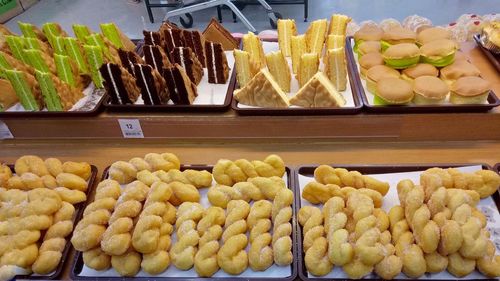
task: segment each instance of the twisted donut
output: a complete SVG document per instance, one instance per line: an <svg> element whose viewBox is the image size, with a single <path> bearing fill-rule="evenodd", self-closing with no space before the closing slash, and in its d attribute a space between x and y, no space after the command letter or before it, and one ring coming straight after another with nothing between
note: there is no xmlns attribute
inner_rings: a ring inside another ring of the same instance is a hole
<svg viewBox="0 0 500 281"><path fill-rule="evenodd" d="M197 188L194 186L190 184L185 184L180 182L174 181L169 184L170 187L172 191L172 195L169 200L169 202L176 206L177 206L184 202L199 202L201 197L199 192Z"/></svg>
<svg viewBox="0 0 500 281"><path fill-rule="evenodd" d="M347 216L344 212L345 203L343 199L339 197L331 197L326 203L323 208L323 213L326 235L329 243L328 248L328 256L331 263L338 266L342 266L351 261L354 255L354 250L348 240L349 234L345 227L347 223Z"/></svg>
<svg viewBox="0 0 500 281"><path fill-rule="evenodd" d="M225 229L222 235L222 241L225 242L229 237L234 236L238 234L246 233L247 229L247 224L246 219L250 211L250 205L246 202L242 200L233 200L228 203L225 224L224 223Z"/></svg>
<svg viewBox="0 0 500 281"><path fill-rule="evenodd" d="M180 161L178 157L174 154L170 153L164 153L160 154L156 153L149 153L145 155L144 159L149 165L151 167L151 171L155 171L162 170L167 172L170 170L174 169L179 170L180 168Z"/></svg>
<svg viewBox="0 0 500 281"><path fill-rule="evenodd" d="M248 254L250 268L254 271L263 271L270 267L273 263L273 251L270 246L272 238L269 232L271 227L271 216L273 207L272 203L266 200L261 200L256 202L251 206L249 214L247 218L247 224L250 231L250 248Z"/></svg>
<svg viewBox="0 0 500 281"><path fill-rule="evenodd" d="M293 211L291 206L294 198L293 193L290 189L281 189L276 195L273 202L272 213L273 225L273 234L272 241L274 257L274 262L281 266L288 265L293 262L292 245L292 241L291 237L292 233L292 226L290 222L292 218Z"/></svg>
<svg viewBox="0 0 500 281"><path fill-rule="evenodd" d="M32 173L40 177L50 174L44 162L40 157L32 155L28 155L18 158L15 162L15 164L14 169L16 174L20 176L24 174L25 173Z"/></svg>
<svg viewBox="0 0 500 281"><path fill-rule="evenodd" d="M246 235L242 233L229 237L222 246L217 254L217 262L220 268L224 270L227 274L237 275L243 272L247 268L248 264L248 256L245 249L248 243L248 240Z"/></svg>
<svg viewBox="0 0 500 281"><path fill-rule="evenodd" d="M8 181L12 176L12 173L11 168L4 164L1 164L0 167L0 187L8 187L7 183Z"/></svg>
<svg viewBox="0 0 500 281"><path fill-rule="evenodd" d="M185 202L179 206L177 213L176 229L177 227L177 242L172 247L170 253L170 257L175 267L182 270L187 270L194 266L194 260L200 238L196 226L197 222L202 218L204 211L202 206L199 203Z"/></svg>
<svg viewBox="0 0 500 281"><path fill-rule="evenodd" d="M222 235L222 226L225 221L225 211L221 208L212 206L205 210L203 218L198 222L197 229L201 237L199 241L199 248L194 260L194 267L199 276L204 277L210 277L219 270L219 266L217 262L217 254L220 247L218 241Z"/></svg>
<svg viewBox="0 0 500 281"><path fill-rule="evenodd" d="M162 170L152 173L159 178L164 182L169 183L176 181L181 183L193 185L197 188L201 188L208 187L212 185L212 174L209 172L204 170L202 171L187 169L182 172L176 169L172 169L167 172Z"/></svg>
<svg viewBox="0 0 500 281"><path fill-rule="evenodd" d="M281 177L285 174L285 166L283 161L278 155L269 155L262 161L249 161L245 159L241 159L234 161L222 159L217 162L213 169L213 176L217 183L224 185L231 186L238 182L247 181L248 178L261 177L270 177L274 176Z"/></svg>
<svg viewBox="0 0 500 281"><path fill-rule="evenodd" d="M302 227L303 236L304 236L303 246L305 253L304 262L308 272L316 276L323 276L327 274L332 270L333 266L328 257L328 243L325 237L325 233L323 225L323 216L320 210L316 207L308 206L304 206L299 210L298 217L299 223Z"/></svg>
<svg viewBox="0 0 500 281"><path fill-rule="evenodd" d="M363 175L357 171L348 171L347 169L339 168L334 168L330 166L326 165L321 165L315 169L314 173L314 177L316 181L322 184L332 184L336 185L340 187L352 187L358 189L365 188L377 191L382 195L386 195L388 191L390 186L387 182L382 182L374 178L369 176Z"/></svg>

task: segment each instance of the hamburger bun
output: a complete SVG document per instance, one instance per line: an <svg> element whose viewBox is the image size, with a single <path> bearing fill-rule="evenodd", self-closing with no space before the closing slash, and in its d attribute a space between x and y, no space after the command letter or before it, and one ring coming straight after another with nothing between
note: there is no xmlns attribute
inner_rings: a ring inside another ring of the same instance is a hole
<svg viewBox="0 0 500 281"><path fill-rule="evenodd" d="M390 78L382 78L377 82L375 95L380 99L386 104L406 104L412 101L414 94L411 83L402 79L389 77Z"/></svg>
<svg viewBox="0 0 500 281"><path fill-rule="evenodd" d="M422 45L423 45L432 41L433 41L441 39L451 39L452 35L451 33L452 32L447 29L440 27L432 27L425 29L418 33L417 36L416 40L417 44Z"/></svg>
<svg viewBox="0 0 500 281"><path fill-rule="evenodd" d="M443 67L449 65L454 62L455 53L458 47L456 42L448 39L438 39L425 44L420 48L420 52L422 57L422 62L431 64L437 67Z"/></svg>
<svg viewBox="0 0 500 281"><path fill-rule="evenodd" d="M434 76L420 76L415 79L413 83L413 87L414 97L413 102L416 104L439 104L444 102L449 92L447 84L440 79Z"/></svg>
<svg viewBox="0 0 500 281"><path fill-rule="evenodd" d="M353 51L358 52L359 45L364 41L380 41L384 32L383 31L382 29L375 25L370 25L366 24L361 27L356 33L354 33L353 37L355 41L355 46L354 44Z"/></svg>
<svg viewBox="0 0 500 281"><path fill-rule="evenodd" d="M366 80L367 90L372 93L376 92L376 85L379 79L386 78L392 77L393 78L399 78L400 74L399 71L384 65L378 65L371 67L366 73Z"/></svg>
<svg viewBox="0 0 500 281"><path fill-rule="evenodd" d="M422 76L432 76L437 77L439 74L439 70L435 67L429 64L421 63L419 63L415 65L406 69L402 70L402 74L401 78L411 82L416 78Z"/></svg>
<svg viewBox="0 0 500 281"><path fill-rule="evenodd" d="M416 39L416 33L413 31L409 29L401 27L394 27L385 31L382 37L383 44L387 47L390 45L398 44L403 43L415 43ZM384 45L383 48L384 50Z"/></svg>
<svg viewBox="0 0 500 281"><path fill-rule="evenodd" d="M451 87L450 98L450 102L454 104L484 104L487 100L491 87L489 82L479 77L475 76L470 76L466 77L462 77L457 80L453 83Z"/></svg>
<svg viewBox="0 0 500 281"><path fill-rule="evenodd" d="M414 65L418 63L420 58L420 50L415 44L411 43L400 43L402 44L391 45L383 54L384 60L387 65L393 68L398 69L402 69L407 68Z"/></svg>

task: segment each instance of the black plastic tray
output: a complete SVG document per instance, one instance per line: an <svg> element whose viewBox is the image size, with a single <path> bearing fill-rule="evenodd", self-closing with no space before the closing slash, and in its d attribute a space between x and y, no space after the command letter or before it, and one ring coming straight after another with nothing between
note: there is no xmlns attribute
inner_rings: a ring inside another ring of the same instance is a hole
<svg viewBox="0 0 500 281"><path fill-rule="evenodd" d="M480 34L477 34L473 36L474 39L477 44L482 52L483 52L490 62L494 65L498 72L500 72L500 54L498 55L494 54L489 50L484 47L480 39Z"/></svg>
<svg viewBox="0 0 500 281"><path fill-rule="evenodd" d="M146 281L147 280L192 281L198 280L219 281L235 280L260 281L274 281L279 280L292 281L297 278L298 270L298 261L297 256L298 250L297 245L297 239L295 234L297 230L296 207L292 206L293 213L291 222L292 226L292 250L294 259L292 265L291 263L292 272L291 276L280 278L264 278L260 277L256 278L240 277L236 276L226 277L213 277L209 278L195 277L162 277L158 276L146 277L134 277L130 278L120 277L95 277L79 276L84 266L82 252L76 251L74 259L71 267L70 276L71 280L121 280L130 279ZM181 170L191 169L196 170L206 170L212 173L213 166L200 164L196 164L194 165L181 165ZM294 191L294 179L295 181L294 171L287 167L286 166L287 180L287 184L288 188ZM108 178L108 172L109 166L103 172L102 180ZM294 199L293 206L295 203ZM87 202L88 204L92 202Z"/></svg>
<svg viewBox="0 0 500 281"><path fill-rule="evenodd" d="M369 103L363 87L359 73L357 64L354 58L351 42L352 37L348 37L346 40L346 44L347 56L349 57L348 62L353 70L358 90L364 105L365 110L370 113L449 113L472 112L486 112L500 105L500 100L493 91L490 91L487 99L488 103L486 104L467 104L459 105L451 104L429 105L416 105L412 104L408 105L374 105Z"/></svg>
<svg viewBox="0 0 500 281"><path fill-rule="evenodd" d="M493 169L489 165L480 163L479 164L469 163L458 164L456 163L450 164L433 163L429 164L412 164L390 165L352 165L332 164L331 167L341 168L345 168L349 170L355 170L365 174L392 173L418 171L423 171L430 168L437 167L443 168L458 167L476 165L481 165L483 169L489 170ZM341 278L334 278L308 277L307 270L305 267L304 259L303 244L302 227L298 225L297 227L298 255L299 266L298 264L299 278L305 281L344 280ZM305 165L297 168L295 175L295 200L296 212L297 214L301 207L301 197L299 181L298 179L299 175L312 176L314 175L314 170L320 165ZM492 196L498 210L500 210L500 195L498 189ZM495 279L458 279L456 278L448 280L483 280L497 280ZM371 278L368 280L384 280L380 278ZM411 280L409 279L392 279L398 281Z"/></svg>
<svg viewBox="0 0 500 281"><path fill-rule="evenodd" d="M494 166L493 170L500 174L500 163L498 163Z"/></svg>
<svg viewBox="0 0 500 281"><path fill-rule="evenodd" d="M356 81L354 76L357 72L352 68L352 64L348 61L351 59L348 55L346 50L347 67L348 75L355 106L353 107L339 107L317 108L291 107L285 108L272 108L256 107L244 108L238 107L238 102L232 93L233 99L231 105L232 109L240 115L257 116L261 116L265 115L270 116L303 115L350 115L360 113L363 106ZM265 40L269 42L277 42L277 40ZM237 89L236 82L234 89Z"/></svg>
<svg viewBox="0 0 500 281"><path fill-rule="evenodd" d="M69 252L72 247L70 240L72 236L72 231L71 234L66 237L66 242L64 250L63 249L61 260L55 271L48 275L17 275L13 278L14 280L25 279L38 280L57 279L62 273L65 267L65 265ZM75 205L75 214L73 220L73 229L81 218L83 214L84 209L88 203L89 197L92 193L95 186L95 182L98 170L96 166L91 165L91 175L88 181L88 187L86 191L87 198L87 202L81 202ZM8 165L11 169L14 173L14 165Z"/></svg>

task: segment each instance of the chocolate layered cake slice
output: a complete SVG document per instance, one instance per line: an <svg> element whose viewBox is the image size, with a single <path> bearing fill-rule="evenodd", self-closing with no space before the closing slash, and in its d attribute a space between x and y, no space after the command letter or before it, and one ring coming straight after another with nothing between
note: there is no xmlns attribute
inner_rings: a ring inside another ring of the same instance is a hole
<svg viewBox="0 0 500 281"><path fill-rule="evenodd" d="M194 53L191 48L187 47L175 47L171 54L172 62L180 65L184 69L191 81L197 85L199 84L201 80L204 73L202 64L199 61Z"/></svg>
<svg viewBox="0 0 500 281"><path fill-rule="evenodd" d="M156 105L165 104L168 102L169 98L168 92L166 90L166 85L165 81L160 74L156 69L149 65L135 64L134 66L136 74L136 82L137 86L141 89L141 95L145 105Z"/></svg>
<svg viewBox="0 0 500 281"><path fill-rule="evenodd" d="M143 30L144 39L144 43L147 45L159 46L163 46L163 42L162 37L160 32L158 32Z"/></svg>
<svg viewBox="0 0 500 281"><path fill-rule="evenodd" d="M197 30L191 31L187 30L183 30L182 33L183 42L183 46L191 48L193 50L201 64L205 67L206 67L206 62L204 50L204 44L205 40L203 35L198 31Z"/></svg>
<svg viewBox="0 0 500 281"><path fill-rule="evenodd" d="M165 28L163 32L163 36L165 43L165 52L170 56L171 52L177 47L182 47L183 45L182 34L182 30L179 29Z"/></svg>
<svg viewBox="0 0 500 281"><path fill-rule="evenodd" d="M107 91L111 98L111 104L132 104L136 102L138 98L141 93L141 91L135 82L135 78L124 68L117 64L110 63L106 63L101 66L99 70L104 80L104 85Z"/></svg>
<svg viewBox="0 0 500 281"><path fill-rule="evenodd" d="M126 51L122 49L118 49L118 52L119 56L122 66L126 68L128 72L134 76L135 76L134 64L144 64L143 60L137 53L129 51Z"/></svg>
<svg viewBox="0 0 500 281"><path fill-rule="evenodd" d="M143 48L144 57L146 64L147 64L153 67L159 71L160 71L165 67L170 67L171 65L170 61L167 56L163 50L160 46L146 45L144 45Z"/></svg>
<svg viewBox="0 0 500 281"><path fill-rule="evenodd" d="M179 64L175 63L172 67L166 68L163 69L163 78L165 79L170 97L174 104L184 105L188 105L192 104L197 96L197 89L195 84L193 83L184 70Z"/></svg>
<svg viewBox="0 0 500 281"><path fill-rule="evenodd" d="M227 61L226 55L223 49L221 44L213 42L207 41L205 43L205 50L207 66L208 74L208 79L209 83L218 84L224 84L227 82L229 74L229 67Z"/></svg>

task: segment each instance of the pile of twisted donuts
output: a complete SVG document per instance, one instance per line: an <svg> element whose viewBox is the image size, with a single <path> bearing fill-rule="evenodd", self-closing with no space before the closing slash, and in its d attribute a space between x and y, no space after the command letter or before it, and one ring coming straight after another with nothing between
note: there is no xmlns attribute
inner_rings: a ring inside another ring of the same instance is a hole
<svg viewBox="0 0 500 281"><path fill-rule="evenodd" d="M354 279L362 278L373 273L384 279L392 279L402 273L411 278L417 278L427 273L437 273L446 270L456 277L465 277L476 269L487 277L500 277L500 256L495 255L496 248L493 242L489 240L490 235L486 228L487 218L476 207L481 198L487 197L494 193L500 185L500 176L492 171L483 170L472 173L463 173L455 169L432 168L421 173L420 185L416 185L410 180L399 181L397 188L400 205L393 206L387 214L382 208L382 199L389 187L385 184L358 172L324 166L319 166L315 172L315 181L308 184L302 192L302 197L313 204L324 204L321 209L315 206L303 206L298 213L298 221L302 227L304 258L305 267L310 275L323 276L329 274L335 266L340 266L348 277ZM369 189L385 192L375 196ZM386 185L387 189L373 188Z"/></svg>
<svg viewBox="0 0 500 281"><path fill-rule="evenodd" d="M44 160L37 156L27 155L19 158L15 163L14 172L6 165L0 165L0 279L9 279L18 273L27 274L31 272L43 275L53 272L60 263L66 244L66 237L70 235L73 229L73 221L76 209L73 205L86 200L86 192L91 174L91 167L88 163L67 161L63 163L55 158L48 158Z"/></svg>
<svg viewBox="0 0 500 281"><path fill-rule="evenodd" d="M292 213L293 192L287 188L282 178L285 172L285 165L280 157L272 154L262 161L235 160L219 160L213 169L213 177L218 184L212 185L212 175L209 171L187 170L180 171L180 161L176 155L168 153L151 153L142 158L134 158L129 161L118 161L110 166L108 179L103 180L96 188L95 200L86 207L83 218L76 227L71 241L76 249L83 252L83 261L88 268L99 271L113 268L120 276L135 276L141 271L153 275L161 274L171 265L180 270L194 269L199 277L210 277L220 270L232 275L238 275L249 267L254 271L263 271L275 264L282 266L290 265L293 261L292 248ZM201 197L199 189L209 187L207 195L211 206L203 206L200 202Z"/></svg>

